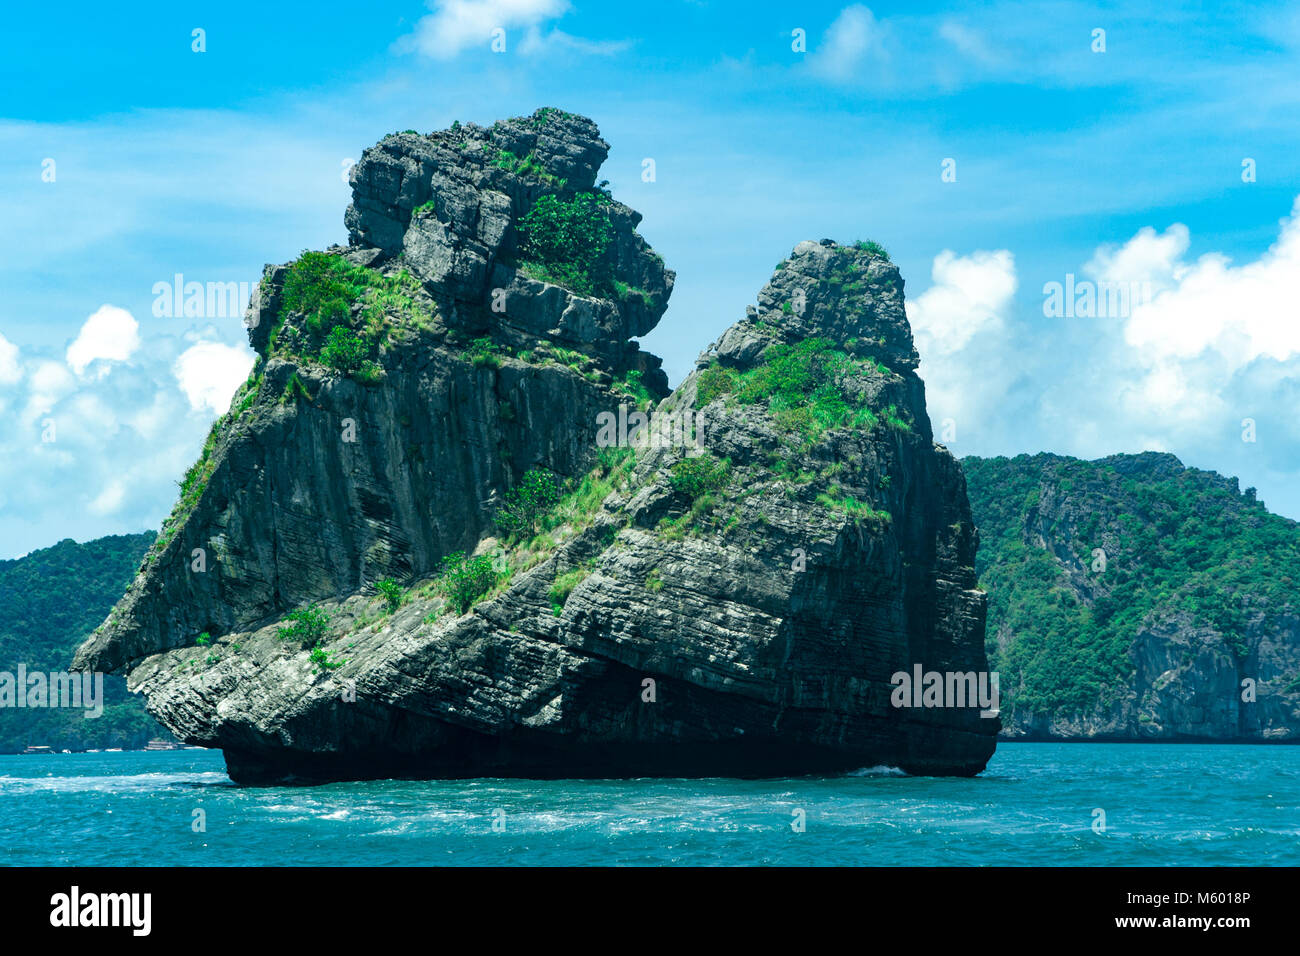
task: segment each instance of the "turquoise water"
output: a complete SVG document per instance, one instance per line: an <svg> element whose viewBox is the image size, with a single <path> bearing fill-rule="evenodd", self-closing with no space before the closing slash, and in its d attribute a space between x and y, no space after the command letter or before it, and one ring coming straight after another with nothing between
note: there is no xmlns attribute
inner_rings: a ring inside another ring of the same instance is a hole
<svg viewBox="0 0 1300 956"><path fill-rule="evenodd" d="M216 751L0 756L0 828L6 835L0 861L12 865L274 865L691 864L1044 865L1300 865L1300 747L1209 745L1002 744L984 774L974 779L914 778L880 767L845 776L770 780L509 781L381 781L300 788L242 789L231 784ZM1094 808L1106 812L1106 830L1093 832ZM793 810L804 810L806 831L792 831ZM205 811L206 832L194 832L195 809Z"/></svg>

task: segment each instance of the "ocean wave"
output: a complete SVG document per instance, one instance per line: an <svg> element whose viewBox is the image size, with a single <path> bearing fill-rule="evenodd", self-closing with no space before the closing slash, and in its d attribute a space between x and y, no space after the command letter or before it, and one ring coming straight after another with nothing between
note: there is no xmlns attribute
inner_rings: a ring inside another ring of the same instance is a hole
<svg viewBox="0 0 1300 956"><path fill-rule="evenodd" d="M854 777L904 777L909 775L899 768L886 765L877 765L872 767L862 768L849 772L845 776Z"/></svg>
<svg viewBox="0 0 1300 956"><path fill-rule="evenodd" d="M14 795L26 793L47 792L67 793L92 792L114 793L124 791L148 791L171 787L190 787L235 786L224 772L198 772L181 774L152 772L132 775L116 776L92 776L0 777L0 794Z"/></svg>

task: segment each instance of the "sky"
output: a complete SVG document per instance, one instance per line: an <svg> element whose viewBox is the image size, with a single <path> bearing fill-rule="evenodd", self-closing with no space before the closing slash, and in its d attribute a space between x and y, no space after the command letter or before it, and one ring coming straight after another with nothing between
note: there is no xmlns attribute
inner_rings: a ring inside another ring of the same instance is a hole
<svg viewBox="0 0 1300 956"><path fill-rule="evenodd" d="M39 5L14 6L0 35L0 463L0 559L58 542L156 528L174 504L177 483L252 362L241 320L243 303L176 315L171 289L194 281L244 298L265 265L346 240L347 167L386 133L527 114L546 104L593 117L612 149L600 177L645 217L639 230L678 274L668 311L642 346L661 356L675 385L710 342L741 317L775 267L801 239L877 240L901 267L935 434L956 454L1171 452L1190 465L1240 477L1274 511L1300 519L1300 149L1300 8L1283 3L740 3L664 0L653 6L558 0L375 0L365 5L318 2L305 11L229 0L220 4L64 4L57 19Z"/></svg>

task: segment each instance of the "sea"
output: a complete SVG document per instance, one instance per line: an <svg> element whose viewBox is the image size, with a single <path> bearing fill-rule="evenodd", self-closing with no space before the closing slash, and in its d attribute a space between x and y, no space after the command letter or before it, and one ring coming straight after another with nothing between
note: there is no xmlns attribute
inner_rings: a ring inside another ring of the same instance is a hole
<svg viewBox="0 0 1300 956"><path fill-rule="evenodd" d="M890 767L868 767L842 775L758 780L720 779L368 781L304 787L241 788L229 781L220 751L200 750L0 756L0 863L16 866L511 865L1135 866L1300 865L1300 746L1002 743L983 774L967 779L908 776Z"/></svg>

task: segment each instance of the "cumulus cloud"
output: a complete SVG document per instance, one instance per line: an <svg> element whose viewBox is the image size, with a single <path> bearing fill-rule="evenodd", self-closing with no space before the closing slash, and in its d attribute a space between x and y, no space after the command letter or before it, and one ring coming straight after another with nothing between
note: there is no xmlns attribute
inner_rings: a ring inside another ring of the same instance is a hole
<svg viewBox="0 0 1300 956"><path fill-rule="evenodd" d="M1079 270L1096 282L1149 283L1150 297L1131 306L1127 314L1098 318L1053 319L1042 315L1040 301L1015 304L1015 261L1007 250L959 256L945 250L934 259L931 285L909 304L932 420L956 422L958 440L950 442L958 453L994 454L1043 449L1090 458L1122 451L1167 450L1194 464L1241 476L1290 514L1296 513L1295 462L1300 459L1300 422L1292 412L1300 392L1300 318L1293 291L1300 273L1300 203L1298 199L1290 218L1282 220L1277 240L1258 258L1238 264L1217 251L1189 260L1190 232L1183 224L1141 229L1123 243L1100 246ZM1242 442L1245 418L1255 423L1256 441Z"/></svg>
<svg viewBox="0 0 1300 956"><path fill-rule="evenodd" d="M1005 412L1005 395L1012 386L1011 368L1000 360L1017 285L1014 256L1009 250L978 251L964 257L945 249L933 259L931 286L907 304L907 313L922 362L919 371L927 386L927 406L942 441L954 443ZM989 375L990 366L1004 368L1006 375Z"/></svg>
<svg viewBox="0 0 1300 956"><path fill-rule="evenodd" d="M500 28L507 30L521 29L531 34L531 42L537 42L537 30L542 23L559 17L571 9L568 0L432 0L429 7L433 12L417 21L414 32L398 45L436 59L452 59L464 50L478 46L488 49L493 29Z"/></svg>
<svg viewBox="0 0 1300 956"><path fill-rule="evenodd" d="M225 411L239 382L246 377L254 356L247 348L218 340L224 331L213 327L149 336L147 342L122 345L122 338L108 333L138 332L125 312L100 310L98 320L88 320L68 354L49 355L50 349L24 348L17 356L19 378L0 392L0 399L15 404L9 427L0 431L0 558L7 558L70 536L80 539L157 527L176 498L176 482L194 460L213 417ZM129 354L132 362L109 375L95 374L95 363L118 360ZM10 349L0 349L0 357L12 355ZM238 330L223 330L233 339Z"/></svg>
<svg viewBox="0 0 1300 956"><path fill-rule="evenodd" d="M977 333L999 329L1013 301L1017 285L1014 257L1009 250L978 251L965 258L945 249L934 259L931 278L934 284L907 306L907 314L923 355L948 354L966 346Z"/></svg>
<svg viewBox="0 0 1300 956"><path fill-rule="evenodd" d="M39 359L33 361L28 368L26 385L27 403L23 416L25 421L29 421L37 416L47 413L62 398L76 389L77 383L64 364L51 360Z"/></svg>
<svg viewBox="0 0 1300 956"><path fill-rule="evenodd" d="M173 366L173 373L179 386L186 396L192 409L199 410L206 408L219 415L227 411L234 393L238 387L247 377L254 361L254 355L246 348L238 348L214 342L201 342L185 350L176 360Z"/></svg>
<svg viewBox="0 0 1300 956"><path fill-rule="evenodd" d="M66 354L67 365L78 375L82 375L92 363L99 360L110 361L125 361L137 351L141 343L138 330L138 324L132 315L125 310L111 305L103 305L86 320L76 338L68 348Z"/></svg>
<svg viewBox="0 0 1300 956"><path fill-rule="evenodd" d="M1149 282L1157 291L1171 287L1177 279L1176 272L1181 258L1190 246L1190 232L1184 224L1175 223L1159 234L1150 226L1144 227L1129 241L1118 246L1104 245L1097 249L1092 259L1084 267L1084 272L1097 281L1114 282Z"/></svg>
<svg viewBox="0 0 1300 956"><path fill-rule="evenodd" d="M1171 279L1151 300L1134 308L1125 327L1125 341L1159 359L1189 359L1211 350L1218 353L1234 372L1262 356L1284 361L1300 354L1300 310L1296 297L1296 281L1300 274L1300 199L1296 200L1290 219L1283 220L1278 239L1260 259L1234 267L1227 257L1213 252L1190 264L1181 258L1187 247L1186 228L1180 226L1182 240L1167 247L1168 258L1155 263L1154 271L1166 273ZM1126 246L1151 246L1150 237L1140 234Z"/></svg>

